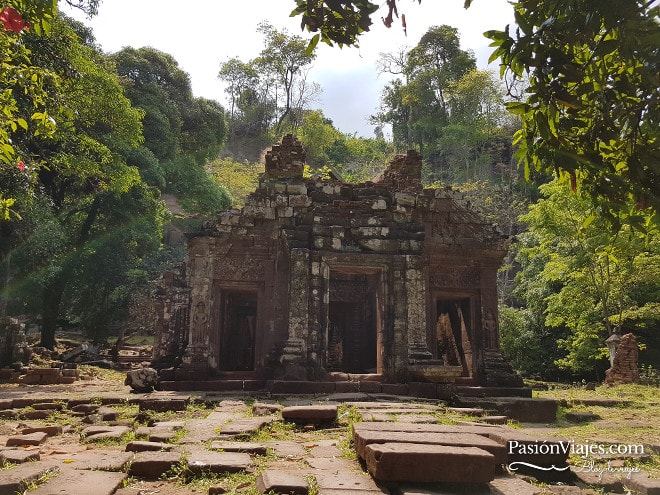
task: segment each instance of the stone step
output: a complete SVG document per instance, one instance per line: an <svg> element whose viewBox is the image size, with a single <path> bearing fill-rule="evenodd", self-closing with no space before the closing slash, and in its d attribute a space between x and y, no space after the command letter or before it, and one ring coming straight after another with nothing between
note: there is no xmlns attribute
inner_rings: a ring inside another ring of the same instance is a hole
<svg viewBox="0 0 660 495"><path fill-rule="evenodd" d="M386 443L367 445L365 452L365 461L369 472L375 480L387 482L411 482L486 483L494 479L496 468L496 464L494 456L485 450L474 447L457 447L441 445L415 444L409 443Z"/></svg>
<svg viewBox="0 0 660 495"><path fill-rule="evenodd" d="M250 442L240 442L218 441L213 441L210 446L210 450L221 450L225 452L239 452L257 455L266 455L267 451L267 447L262 444Z"/></svg>
<svg viewBox="0 0 660 495"><path fill-rule="evenodd" d="M394 432L363 431L357 432L353 436L355 448L360 458L364 459L366 455L366 449L367 445L390 443L424 444L442 446L465 447L475 447L480 448L492 454L494 458L495 464L504 464L507 460L507 454L504 445L498 443L483 436L471 433L426 433Z"/></svg>
<svg viewBox="0 0 660 495"><path fill-rule="evenodd" d="M152 479L156 479L171 469L181 461L182 454L175 452L141 452L136 455L130 466L129 475Z"/></svg>

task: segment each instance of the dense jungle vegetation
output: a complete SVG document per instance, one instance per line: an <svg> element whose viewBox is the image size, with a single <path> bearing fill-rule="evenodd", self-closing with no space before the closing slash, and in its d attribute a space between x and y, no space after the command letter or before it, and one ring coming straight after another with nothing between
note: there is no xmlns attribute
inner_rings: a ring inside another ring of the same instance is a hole
<svg viewBox="0 0 660 495"><path fill-rule="evenodd" d="M264 169L259 160L264 149L291 132L305 145L310 173L322 180L331 172L349 183L375 178L395 153L415 148L425 157L423 180L428 187L455 186L468 193L475 208L515 240L500 276L502 347L521 373L546 379L601 379L608 364L603 342L612 333L634 332L643 344L642 363L656 367L660 364L660 248L658 239L660 35L656 6L634 1L560 0L550 15L541 1L513 1L517 26L488 33L502 74L477 69L474 55L461 47L459 31L449 25L432 26L412 49L381 55L379 70L392 76L371 119L377 126L372 138L343 133L314 105L323 89L307 78L316 43L355 44L369 26L376 7L370 2L295 2L304 27L316 34L311 41L264 23L258 26L264 49L251 60L232 58L219 65L218 78L226 84L228 105L193 96L189 76L172 56L152 48L128 48L104 54L87 27L57 13L57 1L9 0L1 13L0 118L0 316L16 316L39 325L42 346L53 348L58 326L77 328L99 343L121 329L148 328L151 294L162 272L182 261L182 246L164 242L163 229L193 229L219 209L240 208ZM99 0L66 0L93 16ZM162 196L174 197L184 213L167 211Z"/></svg>

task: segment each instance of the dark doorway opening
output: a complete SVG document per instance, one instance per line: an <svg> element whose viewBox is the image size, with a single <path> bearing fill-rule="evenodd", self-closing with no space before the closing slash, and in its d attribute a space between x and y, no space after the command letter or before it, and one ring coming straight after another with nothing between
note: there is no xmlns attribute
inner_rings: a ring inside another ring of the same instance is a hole
<svg viewBox="0 0 660 495"><path fill-rule="evenodd" d="M463 367L463 376L472 376L471 307L469 298L462 299L437 299L436 304L436 350L437 358L443 360L446 365Z"/></svg>
<svg viewBox="0 0 660 495"><path fill-rule="evenodd" d="M223 295L222 302L222 326L220 346L220 355L219 370L224 371L253 371L255 360L255 346L257 311L257 294L246 292L228 292Z"/></svg>
<svg viewBox="0 0 660 495"><path fill-rule="evenodd" d="M366 274L343 273L331 271L330 280L330 292L328 318L327 369L331 371L340 371L348 373L378 373L378 317L376 281L377 276Z"/></svg>

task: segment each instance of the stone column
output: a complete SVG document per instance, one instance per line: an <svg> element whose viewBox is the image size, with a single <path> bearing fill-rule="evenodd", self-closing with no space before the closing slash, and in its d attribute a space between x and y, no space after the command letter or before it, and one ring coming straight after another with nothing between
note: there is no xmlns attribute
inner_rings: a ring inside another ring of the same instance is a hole
<svg viewBox="0 0 660 495"><path fill-rule="evenodd" d="M191 313L188 334L188 343L184 355L180 373L188 378L205 376L209 370L209 359L213 358L214 350L209 348L209 340L211 313L211 295L213 280L213 260L210 252L209 239L200 239L189 249L191 271L190 275L191 295Z"/></svg>
<svg viewBox="0 0 660 495"><path fill-rule="evenodd" d="M307 380L306 358L307 350L307 340L309 332L309 308L310 286L310 263L309 250L300 248L292 248L290 253L289 307L288 324L288 338L285 344L281 358L282 372L280 378L294 380Z"/></svg>
<svg viewBox="0 0 660 495"><path fill-rule="evenodd" d="M432 354L429 349L427 338L427 322L425 277L422 267L422 258L419 256L407 255L405 272L406 300L408 347L408 355L410 363L432 359Z"/></svg>

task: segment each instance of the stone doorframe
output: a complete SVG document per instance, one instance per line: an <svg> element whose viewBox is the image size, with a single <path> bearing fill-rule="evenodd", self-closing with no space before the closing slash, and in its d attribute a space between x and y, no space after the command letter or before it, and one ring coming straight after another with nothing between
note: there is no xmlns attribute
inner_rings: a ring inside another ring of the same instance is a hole
<svg viewBox="0 0 660 495"><path fill-rule="evenodd" d="M373 297L376 353L375 372L369 374L383 375L384 371L383 359L385 318L386 310L385 305L387 285L386 280L387 271L386 266L380 266L356 264L354 259L349 262L343 262L336 260L322 260L321 265L321 271L323 278L322 310L323 314L322 347L322 367L326 368L330 352L328 339L330 331L330 294L333 274L352 275L366 275L368 280L369 291L373 293Z"/></svg>

